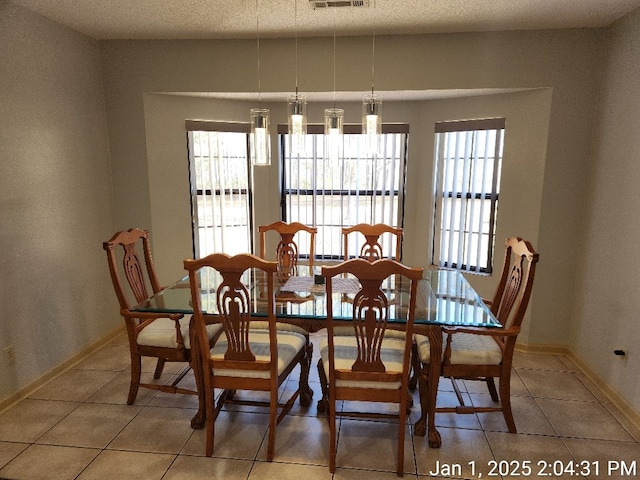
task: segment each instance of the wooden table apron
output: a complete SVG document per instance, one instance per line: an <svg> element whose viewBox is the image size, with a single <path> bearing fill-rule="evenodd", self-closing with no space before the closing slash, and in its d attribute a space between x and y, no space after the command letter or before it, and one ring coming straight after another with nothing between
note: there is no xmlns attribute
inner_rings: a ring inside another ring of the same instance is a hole
<svg viewBox="0 0 640 480"><path fill-rule="evenodd" d="M457 325L449 322L429 323L420 322L414 324L414 333L425 335L429 338L430 348L430 359L428 379L426 392L420 392L421 416L414 426L414 434L418 436L428 435L429 447L439 448L441 444L441 437L435 426L435 410L438 386L441 369L443 335L442 326ZM188 279L184 278L133 309L140 311L161 311L171 313L181 312L186 314L191 313L190 303L184 304L185 287L188 291ZM462 295L462 304L481 310L482 317L487 319L481 325L499 327L500 325L478 295L465 280L461 281L456 277L464 278L458 271L445 274L455 276L457 285L455 295ZM327 327L326 308L322 315L305 315L298 317L289 313L278 315L278 306L276 315L277 321L299 326L311 333ZM200 368L202 359L197 342L194 337L194 327L192 321L190 327L192 365L198 392L203 392L204 378ZM280 308L315 300L314 295L298 296L290 292L279 291L276 297L276 303ZM199 409L191 422L192 428L203 428L205 421L204 395L199 393ZM219 317L214 314L204 314L207 320L216 321ZM389 325L389 328L402 329L402 322L396 322ZM171 298L172 293L181 293L180 301ZM424 276L430 275L433 282L433 271L427 271ZM457 323L461 325L480 325L477 323ZM338 323L350 324L346 319ZM442 294L439 289L434 297ZM444 294L454 298L453 294Z"/></svg>

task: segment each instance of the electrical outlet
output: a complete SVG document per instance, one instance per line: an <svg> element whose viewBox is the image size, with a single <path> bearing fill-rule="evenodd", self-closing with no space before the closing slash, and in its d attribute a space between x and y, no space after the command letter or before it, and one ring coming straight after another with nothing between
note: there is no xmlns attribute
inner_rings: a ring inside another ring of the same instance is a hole
<svg viewBox="0 0 640 480"><path fill-rule="evenodd" d="M13 345L8 346L3 349L4 354L4 363L7 368L15 363L15 349Z"/></svg>

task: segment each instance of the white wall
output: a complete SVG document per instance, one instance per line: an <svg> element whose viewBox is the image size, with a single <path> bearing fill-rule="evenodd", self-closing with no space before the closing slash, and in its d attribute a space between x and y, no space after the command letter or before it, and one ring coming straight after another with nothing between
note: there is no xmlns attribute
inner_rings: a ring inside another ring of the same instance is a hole
<svg viewBox="0 0 640 480"><path fill-rule="evenodd" d="M640 10L612 28L607 62L603 67L605 74L600 96L598 121L593 136L593 163L588 186L590 194L587 199L585 241L577 252L582 254L577 280L579 284L574 301L572 346L581 359L615 390L621 393L636 410L640 410L640 278L637 271L640 264L640 252L637 247L640 240L640 137L638 129L640 122ZM624 349L629 353L624 361L613 354L613 349Z"/></svg>
<svg viewBox="0 0 640 480"><path fill-rule="evenodd" d="M0 300L0 349L13 344L17 361L10 368L0 364L0 403L121 325L101 245L112 234L111 184L104 99L98 42L5 1L0 0L0 271L1 275Z"/></svg>

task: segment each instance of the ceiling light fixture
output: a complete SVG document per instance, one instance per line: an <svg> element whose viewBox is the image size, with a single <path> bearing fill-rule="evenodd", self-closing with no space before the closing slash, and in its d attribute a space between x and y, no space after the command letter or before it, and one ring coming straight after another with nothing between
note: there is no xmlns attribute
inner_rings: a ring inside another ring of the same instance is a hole
<svg viewBox="0 0 640 480"><path fill-rule="evenodd" d="M375 64L375 42L376 38L375 23L375 1L373 8L374 16L374 28L372 38L372 57L371 80L371 94L368 94L363 97L362 120L362 131L365 136L366 148L367 152L374 155L378 153L382 129L382 101L380 96L374 94Z"/></svg>
<svg viewBox="0 0 640 480"><path fill-rule="evenodd" d="M299 94L298 87L298 40L297 17L297 0L294 0L295 47L295 95L288 96L288 125L290 153L293 155L299 155L305 151L305 143L307 130L306 99L304 95Z"/></svg>
<svg viewBox="0 0 640 480"><path fill-rule="evenodd" d="M258 88L259 107L250 110L250 123L251 127L250 140L250 157L253 165L271 165L270 127L270 113L268 109L262 107L260 66L260 48L259 25L259 17L258 0L256 0L256 29Z"/></svg>
<svg viewBox="0 0 640 480"><path fill-rule="evenodd" d="M333 16L333 108L325 109L324 115L325 119L324 138L325 136L325 155L332 160L338 160L341 154L343 139L343 132L344 110L336 107L336 39L335 10Z"/></svg>

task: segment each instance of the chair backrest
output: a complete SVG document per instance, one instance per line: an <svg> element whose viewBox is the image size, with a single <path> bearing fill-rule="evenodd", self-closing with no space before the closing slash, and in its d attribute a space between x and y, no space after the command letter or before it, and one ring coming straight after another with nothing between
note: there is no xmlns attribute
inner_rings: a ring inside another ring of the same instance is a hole
<svg viewBox="0 0 640 480"><path fill-rule="evenodd" d="M511 237L505 240L505 255L503 268L500 281L491 304L491 310L504 327L517 327L521 325L531 294L535 273L536 265L539 259L539 255L529 242L518 237Z"/></svg>
<svg viewBox="0 0 640 480"><path fill-rule="evenodd" d="M278 273L282 275L295 275L297 271L298 261L300 253L297 244L294 240L294 236L301 231L309 233L309 265L312 271L315 249L315 236L317 232L317 227L310 227L298 222L287 223L279 221L268 225L259 226L260 240L260 257L266 260L266 233L270 231L274 231L278 233L280 237L276 250L276 259L278 266Z"/></svg>
<svg viewBox="0 0 640 480"><path fill-rule="evenodd" d="M408 373L413 324L415 315L416 294L418 284L424 272L421 268L410 268L390 259L383 259L372 262L362 259L353 259L330 267L323 267L322 273L325 278L327 292L331 292L332 278L337 275L348 274L355 276L362 287L354 297L352 324L358 347L357 358L349 371L335 371L333 337L333 305L332 295L327 294L327 308L330 368L330 375L335 373L335 378L347 380L401 381L402 372L386 372L381 356L381 349L389 317L390 302L382 289L382 283L392 275L407 277L410 281L410 291L405 330L406 334L405 365Z"/></svg>
<svg viewBox="0 0 640 480"><path fill-rule="evenodd" d="M103 243L103 247L107 253L109 268L113 285L120 304L121 309L128 309L142 302L150 296L149 287L151 287L151 292L155 293L161 290L155 270L152 256L148 231L136 228L118 232L108 241ZM120 254L123 265L119 266ZM142 250L142 257L139 255ZM126 278L126 283L122 280Z"/></svg>
<svg viewBox="0 0 640 480"><path fill-rule="evenodd" d="M344 260L349 260L349 234L358 232L365 237L365 242L361 247L357 256L372 261L384 258L392 258L398 261L401 259L401 248L403 232L403 228L397 228L384 224L370 224L363 223L350 227L342 228ZM395 253L393 257L386 257L381 242L382 235L395 237Z"/></svg>
<svg viewBox="0 0 640 480"><path fill-rule="evenodd" d="M274 285L274 274L277 270L277 263L264 260L252 254L240 254L233 256L220 253L215 253L198 260L184 260L184 267L189 273L192 298L193 313L196 329L196 338L204 352L210 351L201 299L201 288L209 290L209 286L201 285L201 278L207 278L206 268L215 270L220 273L221 281L216 287L215 300L218 313L223 325L227 340L227 349L223 360L214 361L215 368L270 370L274 375L277 371L277 361L257 361L249 343L249 335L252 299L249 286L242 281L243 274L249 269L253 269L252 274L266 275L267 293L267 316L272 356L277 360L277 351ZM253 278L254 282L263 282L262 278Z"/></svg>

